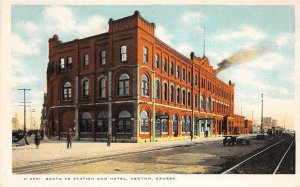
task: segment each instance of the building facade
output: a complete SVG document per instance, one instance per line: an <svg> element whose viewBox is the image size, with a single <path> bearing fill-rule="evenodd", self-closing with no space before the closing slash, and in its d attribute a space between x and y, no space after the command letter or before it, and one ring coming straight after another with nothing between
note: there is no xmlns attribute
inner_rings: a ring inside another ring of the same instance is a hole
<svg viewBox="0 0 300 187"><path fill-rule="evenodd" d="M195 138L203 136L207 130L209 136L214 136L233 133L232 128L234 124L234 85L231 81L227 84L217 78L215 71L206 57L199 58L192 52L189 59L154 36L155 25L145 20L137 10L133 15L117 20L109 19L109 32L98 35L63 43L56 34L49 41L49 61L47 71L47 124L46 133L53 137L64 138L68 129L72 129L77 139L83 139L104 140L108 131L111 131L112 141L133 142L149 142L176 139Z"/></svg>
<svg viewBox="0 0 300 187"><path fill-rule="evenodd" d="M267 132L272 129L272 118L270 117L263 117L263 128L264 132Z"/></svg>

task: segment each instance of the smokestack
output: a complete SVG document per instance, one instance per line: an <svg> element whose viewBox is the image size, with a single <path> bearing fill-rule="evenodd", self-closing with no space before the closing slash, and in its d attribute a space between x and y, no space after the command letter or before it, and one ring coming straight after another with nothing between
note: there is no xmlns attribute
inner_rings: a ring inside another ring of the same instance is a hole
<svg viewBox="0 0 300 187"><path fill-rule="evenodd" d="M277 45L275 43L271 42L265 42L263 43L259 43L259 44L242 49L233 54L218 64L217 73L229 67L244 63L246 62L255 60L260 57L276 49Z"/></svg>

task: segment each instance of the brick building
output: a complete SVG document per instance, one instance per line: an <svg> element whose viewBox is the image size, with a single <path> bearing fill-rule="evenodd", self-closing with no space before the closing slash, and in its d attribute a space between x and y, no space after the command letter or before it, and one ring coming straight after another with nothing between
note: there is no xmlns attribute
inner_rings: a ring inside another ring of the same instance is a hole
<svg viewBox="0 0 300 187"><path fill-rule="evenodd" d="M105 140L107 131L111 130L113 140L128 142L143 142L190 138L193 134L194 138L203 136L206 130L210 136L233 132L230 128L234 125L234 85L231 81L227 84L217 78L216 73L206 57L198 57L192 52L189 59L154 36L155 25L145 20L137 10L133 15L117 20L109 19L109 32L82 39L78 39L64 43L60 41L57 35L49 39L49 61L47 71L47 133L53 137L65 137L67 130L71 127L77 139Z"/></svg>

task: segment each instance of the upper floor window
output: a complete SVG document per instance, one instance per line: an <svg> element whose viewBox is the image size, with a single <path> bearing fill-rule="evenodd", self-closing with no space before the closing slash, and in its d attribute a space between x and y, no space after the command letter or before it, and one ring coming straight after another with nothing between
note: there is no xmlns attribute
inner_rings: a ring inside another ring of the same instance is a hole
<svg viewBox="0 0 300 187"><path fill-rule="evenodd" d="M166 102L167 98L167 83L162 84L164 85L163 88L163 98Z"/></svg>
<svg viewBox="0 0 300 187"><path fill-rule="evenodd" d="M120 96L124 96L129 95L129 75L124 73L124 74L121 75L118 80L118 95Z"/></svg>
<svg viewBox="0 0 300 187"><path fill-rule="evenodd" d="M182 90L182 104L185 105L186 103L186 99L185 101L186 95L186 91L184 90Z"/></svg>
<svg viewBox="0 0 300 187"><path fill-rule="evenodd" d="M197 75L195 75L194 78L194 85L197 85L198 80L197 79Z"/></svg>
<svg viewBox="0 0 300 187"><path fill-rule="evenodd" d="M143 75L142 78L142 95L145 96L149 96L149 81L147 76L145 75Z"/></svg>
<svg viewBox="0 0 300 187"><path fill-rule="evenodd" d="M173 102L174 94L174 87L172 84L170 87L170 102Z"/></svg>
<svg viewBox="0 0 300 187"><path fill-rule="evenodd" d="M207 110L211 110L211 98L207 98L206 103L206 108Z"/></svg>
<svg viewBox="0 0 300 187"><path fill-rule="evenodd" d="M180 90L179 86L176 90L176 103L179 103L180 101Z"/></svg>
<svg viewBox="0 0 300 187"><path fill-rule="evenodd" d="M204 96L201 95L200 98L200 108L204 109Z"/></svg>
<svg viewBox="0 0 300 187"><path fill-rule="evenodd" d="M190 104L191 96L190 91L188 91L187 94L187 105L190 106L191 102Z"/></svg>
<svg viewBox="0 0 300 187"><path fill-rule="evenodd" d="M177 65L176 68L176 78L179 78L179 65Z"/></svg>
<svg viewBox="0 0 300 187"><path fill-rule="evenodd" d="M66 100L70 100L71 98L71 83L70 82L66 82L63 87L63 99Z"/></svg>
<svg viewBox="0 0 300 187"><path fill-rule="evenodd" d="M182 80L185 80L185 69L182 69Z"/></svg>
<svg viewBox="0 0 300 187"><path fill-rule="evenodd" d="M104 77L100 79L99 84L99 93L100 97L106 97L106 77L105 79Z"/></svg>
<svg viewBox="0 0 300 187"><path fill-rule="evenodd" d="M83 87L83 99L88 99L89 91L89 83L88 79L84 79L86 80L83 80L83 85L82 83Z"/></svg>
<svg viewBox="0 0 300 187"><path fill-rule="evenodd" d="M163 71L166 72L167 70L167 66L166 62L167 64L166 59L167 58L163 58L163 65L162 63L163 67Z"/></svg>
<svg viewBox="0 0 300 187"><path fill-rule="evenodd" d="M121 62L123 62L127 61L127 46L121 46L120 48L120 52Z"/></svg>
<svg viewBox="0 0 300 187"><path fill-rule="evenodd" d="M190 83L190 72L188 70L187 75L187 82Z"/></svg>
<svg viewBox="0 0 300 187"><path fill-rule="evenodd" d="M64 71L65 67L65 65L64 58L61 58L60 61L60 67L61 71Z"/></svg>
<svg viewBox="0 0 300 187"><path fill-rule="evenodd" d="M156 99L160 99L159 98L160 90L159 92L160 88L160 84L159 80L156 80L155 83L154 95Z"/></svg>
<svg viewBox="0 0 300 187"><path fill-rule="evenodd" d="M148 48L144 46L143 49L143 61L144 63L148 63Z"/></svg>
<svg viewBox="0 0 300 187"><path fill-rule="evenodd" d="M196 93L194 96L194 107L197 107L197 97L198 97Z"/></svg>
<svg viewBox="0 0 300 187"><path fill-rule="evenodd" d="M159 68L159 55L157 54L155 54L155 68Z"/></svg>
<svg viewBox="0 0 300 187"><path fill-rule="evenodd" d="M103 49L100 53L100 65L102 65L106 64L106 51L104 50Z"/></svg>
<svg viewBox="0 0 300 187"><path fill-rule="evenodd" d="M88 54L84 54L84 67L87 67L89 62L89 58Z"/></svg>
<svg viewBox="0 0 300 187"><path fill-rule="evenodd" d="M72 69L72 57L68 57L67 62L67 69L70 70Z"/></svg>
<svg viewBox="0 0 300 187"><path fill-rule="evenodd" d="M173 75L173 62L170 62L169 69L169 74L172 75Z"/></svg>

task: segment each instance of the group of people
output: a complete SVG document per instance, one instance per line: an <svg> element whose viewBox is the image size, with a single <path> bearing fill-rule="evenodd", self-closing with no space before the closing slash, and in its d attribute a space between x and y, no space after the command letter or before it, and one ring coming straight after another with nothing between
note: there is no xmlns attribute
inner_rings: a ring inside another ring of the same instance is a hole
<svg viewBox="0 0 300 187"><path fill-rule="evenodd" d="M70 128L67 133L67 149L71 149L72 145L72 129ZM39 146L42 138L40 134L40 133L37 132L35 135L35 136L34 140L37 150ZM110 146L111 138L111 133L109 130L106 134L107 138L107 146Z"/></svg>

